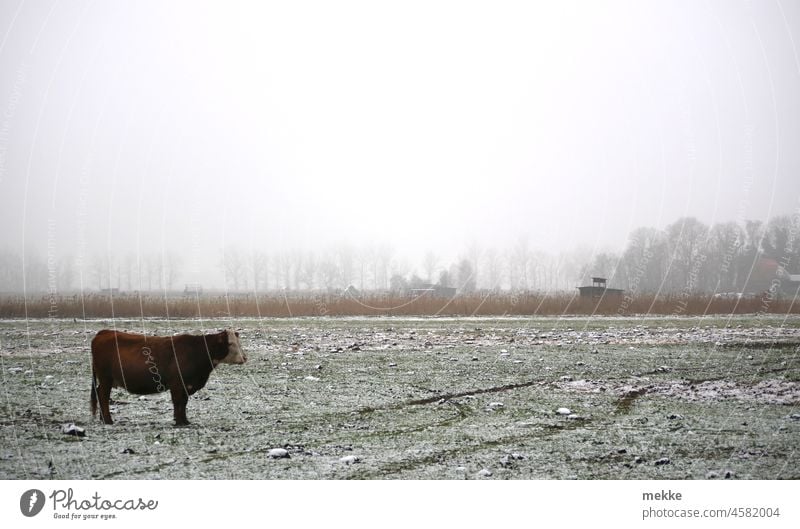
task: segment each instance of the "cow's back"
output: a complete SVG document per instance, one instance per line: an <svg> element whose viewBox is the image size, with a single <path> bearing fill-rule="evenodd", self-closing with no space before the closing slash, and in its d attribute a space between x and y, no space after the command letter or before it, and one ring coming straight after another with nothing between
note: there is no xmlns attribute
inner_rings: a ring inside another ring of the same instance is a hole
<svg viewBox="0 0 800 529"><path fill-rule="evenodd" d="M170 375L169 371L169 338L157 337L150 337L143 335L111 330L102 330L93 338L91 346L93 371L98 380L113 387L125 387L129 392L146 394L165 390Z"/></svg>
<svg viewBox="0 0 800 529"><path fill-rule="evenodd" d="M92 354L98 353L103 354L110 350L117 352L117 349L123 350L131 348L141 347L148 341L155 341L160 339L155 337L149 338L144 335L105 329L98 332L92 341Z"/></svg>

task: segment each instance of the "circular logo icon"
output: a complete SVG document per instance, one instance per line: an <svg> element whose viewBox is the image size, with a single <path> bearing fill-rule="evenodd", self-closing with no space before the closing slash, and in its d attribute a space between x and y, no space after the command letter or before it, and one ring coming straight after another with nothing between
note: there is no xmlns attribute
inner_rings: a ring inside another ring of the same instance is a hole
<svg viewBox="0 0 800 529"><path fill-rule="evenodd" d="M45 496L43 492L37 489L30 489L22 494L20 501L20 509L23 515L27 517L32 517L37 515L42 509L45 503Z"/></svg>

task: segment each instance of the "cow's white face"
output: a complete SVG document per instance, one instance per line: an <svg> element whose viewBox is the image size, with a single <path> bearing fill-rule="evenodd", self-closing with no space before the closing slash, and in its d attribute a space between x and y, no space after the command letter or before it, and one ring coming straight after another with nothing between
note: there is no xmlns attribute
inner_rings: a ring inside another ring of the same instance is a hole
<svg viewBox="0 0 800 529"><path fill-rule="evenodd" d="M230 329L226 330L228 339L228 354L219 362L223 363L236 364L241 364L245 363L247 359L245 354L242 351L240 341L238 335L235 331Z"/></svg>

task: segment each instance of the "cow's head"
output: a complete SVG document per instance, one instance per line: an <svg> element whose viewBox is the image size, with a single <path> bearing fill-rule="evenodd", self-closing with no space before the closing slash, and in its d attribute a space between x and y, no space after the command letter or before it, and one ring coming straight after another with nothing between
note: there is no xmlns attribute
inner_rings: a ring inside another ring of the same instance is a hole
<svg viewBox="0 0 800 529"><path fill-rule="evenodd" d="M227 329L221 333L224 342L227 346L227 354L220 361L220 363L239 364L245 363L247 359L246 355L242 351L238 333L231 329Z"/></svg>

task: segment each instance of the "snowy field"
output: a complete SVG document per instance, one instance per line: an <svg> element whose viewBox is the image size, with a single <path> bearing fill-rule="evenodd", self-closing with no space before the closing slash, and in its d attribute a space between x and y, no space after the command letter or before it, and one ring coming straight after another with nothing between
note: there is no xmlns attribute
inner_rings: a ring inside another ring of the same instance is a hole
<svg viewBox="0 0 800 529"><path fill-rule="evenodd" d="M739 317L731 318L343 318L199 320L0 320L0 361L2 388L0 415L0 479L214 478L315 479L662 479L800 479L800 317ZM189 427L172 427L172 406L168 393L141 398L116 389L112 394L115 425L105 426L89 412L90 370L89 341L99 329L114 328L162 335L239 328L248 361L244 366L222 365L213 373L206 388L189 399ZM64 422L85 428L85 438L61 434Z"/></svg>

